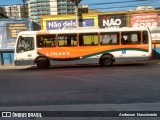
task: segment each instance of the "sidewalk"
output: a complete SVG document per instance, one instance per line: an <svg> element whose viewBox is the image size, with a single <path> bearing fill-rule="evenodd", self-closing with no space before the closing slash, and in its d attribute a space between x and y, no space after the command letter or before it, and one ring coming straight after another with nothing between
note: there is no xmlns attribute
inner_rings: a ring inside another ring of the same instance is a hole
<svg viewBox="0 0 160 120"><path fill-rule="evenodd" d="M9 64L5 65L0 65L0 69L25 69L30 67L32 66L16 66L13 64Z"/></svg>
<svg viewBox="0 0 160 120"><path fill-rule="evenodd" d="M156 59L148 61L147 60L146 64L153 65L160 65L160 60Z"/></svg>

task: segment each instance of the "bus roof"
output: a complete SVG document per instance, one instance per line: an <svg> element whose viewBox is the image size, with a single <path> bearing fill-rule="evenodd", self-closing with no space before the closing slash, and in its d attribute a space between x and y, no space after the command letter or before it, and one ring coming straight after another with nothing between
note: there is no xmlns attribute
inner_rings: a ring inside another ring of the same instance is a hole
<svg viewBox="0 0 160 120"><path fill-rule="evenodd" d="M70 29L58 30L48 30L32 31L22 31L18 34L20 35L25 34L29 35L28 34L32 35L41 34L63 34L67 33L65 34L78 33L89 33L94 32L92 33L99 32L115 32L120 31L118 32L123 31L121 32L126 31L133 31L131 32L136 31L149 30L146 28L132 28L124 27L122 28L90 28L92 29L88 28L87 29L85 28L79 28L81 29L77 28Z"/></svg>

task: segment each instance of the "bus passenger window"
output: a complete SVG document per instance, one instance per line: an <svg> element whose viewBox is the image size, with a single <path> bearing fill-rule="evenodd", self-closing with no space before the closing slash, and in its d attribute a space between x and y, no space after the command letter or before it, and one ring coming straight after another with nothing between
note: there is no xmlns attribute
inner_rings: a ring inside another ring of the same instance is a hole
<svg viewBox="0 0 160 120"><path fill-rule="evenodd" d="M118 45L119 43L119 37L118 33L101 33L100 36L100 44L103 45Z"/></svg>
<svg viewBox="0 0 160 120"><path fill-rule="evenodd" d="M98 44L98 33L90 33L92 34L85 33L81 33L79 37L79 45L82 46L97 46Z"/></svg>
<svg viewBox="0 0 160 120"><path fill-rule="evenodd" d="M148 44L148 32L147 31L143 31L142 35L143 33L143 44Z"/></svg>
<svg viewBox="0 0 160 120"><path fill-rule="evenodd" d="M77 35L75 34L65 34L67 35L64 34L62 35L58 35L58 46L61 47L66 47L73 46L77 46Z"/></svg>
<svg viewBox="0 0 160 120"><path fill-rule="evenodd" d="M37 35L37 45L38 49L40 47L55 47L56 46L55 42L56 44L56 35L51 35L53 34L49 35Z"/></svg>
<svg viewBox="0 0 160 120"><path fill-rule="evenodd" d="M140 32L122 32L121 39L121 43L124 44L140 44L141 42Z"/></svg>
<svg viewBox="0 0 160 120"><path fill-rule="evenodd" d="M43 37L39 37L38 41L37 42L38 45L36 46L40 47L44 47L44 41Z"/></svg>
<svg viewBox="0 0 160 120"><path fill-rule="evenodd" d="M129 44L129 36L127 35L123 35L122 38L122 44Z"/></svg>

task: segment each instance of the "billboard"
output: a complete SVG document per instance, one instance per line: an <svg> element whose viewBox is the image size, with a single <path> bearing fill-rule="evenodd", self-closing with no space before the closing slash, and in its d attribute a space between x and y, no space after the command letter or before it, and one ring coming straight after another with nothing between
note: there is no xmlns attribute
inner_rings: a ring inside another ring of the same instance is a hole
<svg viewBox="0 0 160 120"><path fill-rule="evenodd" d="M47 20L46 23L46 30L60 30L64 29L68 27L68 28L72 28L76 27L76 23L75 19L70 19L72 20ZM85 27L94 26L94 19L82 19L80 20L79 21L79 26L81 27Z"/></svg>
<svg viewBox="0 0 160 120"><path fill-rule="evenodd" d="M9 20L3 20L1 21L0 22L0 49L14 49L15 47L16 38L19 32L21 31L32 30L32 22L27 20L24 21L20 20L15 21Z"/></svg>
<svg viewBox="0 0 160 120"><path fill-rule="evenodd" d="M76 27L76 18L75 14L66 14L62 15L53 15L41 16L41 30L61 30L67 28L65 27L72 28ZM98 25L98 17L97 19L98 15L96 14L81 14L83 15L79 16L79 26L82 27L80 26L85 27L95 27L93 26L97 27Z"/></svg>
<svg viewBox="0 0 160 120"><path fill-rule="evenodd" d="M160 43L160 27L156 27L151 29L150 28L152 40L152 43L158 43L156 42Z"/></svg>
<svg viewBox="0 0 160 120"><path fill-rule="evenodd" d="M160 41L160 15L159 17L158 13L140 13L138 14L132 14L131 19L131 27L146 27L150 28L151 31L152 43L159 43Z"/></svg>
<svg viewBox="0 0 160 120"><path fill-rule="evenodd" d="M7 35L7 39L16 39L19 32L21 31L25 31L29 30L29 24L27 23L6 23L6 29Z"/></svg>
<svg viewBox="0 0 160 120"><path fill-rule="evenodd" d="M160 26L160 23L158 13L141 13L139 14L133 14L131 18L131 27L147 27L151 28Z"/></svg>
<svg viewBox="0 0 160 120"><path fill-rule="evenodd" d="M115 28L126 27L127 25L127 17L126 16L128 15L124 14L105 14L103 15L98 15L98 24L100 28Z"/></svg>

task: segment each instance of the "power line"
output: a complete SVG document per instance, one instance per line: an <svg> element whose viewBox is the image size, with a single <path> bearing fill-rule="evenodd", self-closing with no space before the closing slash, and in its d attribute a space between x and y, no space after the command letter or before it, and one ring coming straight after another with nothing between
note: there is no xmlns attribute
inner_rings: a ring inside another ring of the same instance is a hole
<svg viewBox="0 0 160 120"><path fill-rule="evenodd" d="M122 2L108 2L102 3L90 4L87 5L91 6L95 6L97 7L93 7L91 8L98 9L104 9L102 10L107 9L105 10L110 9L111 9L111 10L115 8L120 8L118 9L123 8L125 9L131 7L145 6L149 6L158 7L159 4L160 6L160 1L155 0L149 1L151 0L144 0L140 1L136 0L132 0L128 1L124 1L126 2L128 2L124 4L128 4L127 6L123 4L120 4L121 3L124 3L124 2L120 1ZM118 3L120 3L119 4L115 4ZM146 2L147 1L149 2ZM155 2L156 1L158 2ZM101 7L98 7L99 6Z"/></svg>
<svg viewBox="0 0 160 120"><path fill-rule="evenodd" d="M125 4L128 3L136 2L134 3L140 2L144 2L149 1L151 0L140 0L142 1L136 0L127 0L129 1L125 1L113 2L103 2L102 4L102 2L91 4L87 4L93 6L94 5L98 5L111 4L124 3L125 2ZM1 6L6 6L19 5L25 5L23 4L11 4L9 5L0 5ZM56 0L54 1L43 1L49 3L58 1ZM153 0L152 1L152 3L155 1L159 2L157 1L159 0ZM35 1L35 3L36 3L36 2ZM73 1L73 3L74 3L74 2Z"/></svg>
<svg viewBox="0 0 160 120"><path fill-rule="evenodd" d="M118 9L125 8L125 9L130 8L141 6L145 6L150 3L150 4L154 2L152 1L158 1L156 0L151 1L153 2L145 3L142 5L142 3L135 4L133 5L121 6L117 6L107 7L109 6L105 7L100 7L101 8L95 7L95 9L106 10ZM108 4L106 5L110 4L114 3L112 4L121 3L125 3L121 1L122 2L110 2L100 3L96 3L97 6L101 5L102 6L102 4L106 4L104 5ZM135 1L139 1L137 0L129 0L131 1L124 1L129 3L130 2L134 2L138 3ZM40 15L39 13L39 16L44 15L43 12L47 12L45 11L38 11L35 9L36 12L42 12L42 14ZM159 4L151 5L154 7L158 5L160 5L160 2L156 2ZM51 11L46 11L48 12L60 12L58 10L52 11L54 10ZM146 1L150 1L148 0L142 0L138 2L142 2L141 1L143 2ZM14 14L15 13L20 13L20 12L10 12L12 13ZM92 4L90 5L94 5L96 4ZM51 7L49 8L53 8L55 7ZM22 12L21 13L25 13L26 12ZM45 15L49 15L51 14L47 14ZM63 15L65 12L65 10L63 14L62 12ZM7 13L11 13L9 12L7 12ZM35 14L36 16L38 15L36 14ZM66 14L67 12L66 10ZM73 12L75 11L71 11ZM75 13L71 13L73 14Z"/></svg>
<svg viewBox="0 0 160 120"><path fill-rule="evenodd" d="M132 7L138 7L140 5L138 4L136 5L124 6L119 6L111 7L107 7L95 8L98 9L108 9L121 8L132 8L130 7L134 8ZM147 6L148 4L145 5L144 3L143 5L140 6ZM158 5L160 5L159 3ZM153 7L155 7L154 5Z"/></svg>
<svg viewBox="0 0 160 120"><path fill-rule="evenodd" d="M104 7L98 8L95 9L104 9L108 10L106 9L119 8L127 8L134 7L138 7L139 5L138 4L136 5L124 6L120 6L110 7L106 7L102 8ZM53 10L55 11L52 10L48 12L60 12L57 10ZM41 11L41 10L39 11L35 11L40 13L41 12L43 15L43 12L47 12L45 11ZM15 13L23 13L25 12L10 12L12 13L14 14ZM68 12L66 11L64 11L64 12ZM7 13L11 13L9 12L7 12ZM156 4L159 5L160 5L160 4ZM145 4L144 6L146 6ZM154 5L153 7L155 7ZM53 8L52 6L51 8ZM71 11L73 12L75 11ZM31 12L30 11L30 13L31 13ZM74 14L75 13L73 13L73 14ZM62 11L62 12L63 12L63 11Z"/></svg>
<svg viewBox="0 0 160 120"><path fill-rule="evenodd" d="M131 2L137 3L138 2L142 2L151 1L149 0L140 0L142 1L136 0L128 0L130 1L124 1L122 2L123 1L119 2L121 1L117 2L108 2L100 3L88 4L89 5L93 6L94 5L98 5L111 4L124 3L125 2L125 4L128 3L133 3ZM154 1L158 1L156 0L152 0L152 4L153 2Z"/></svg>

